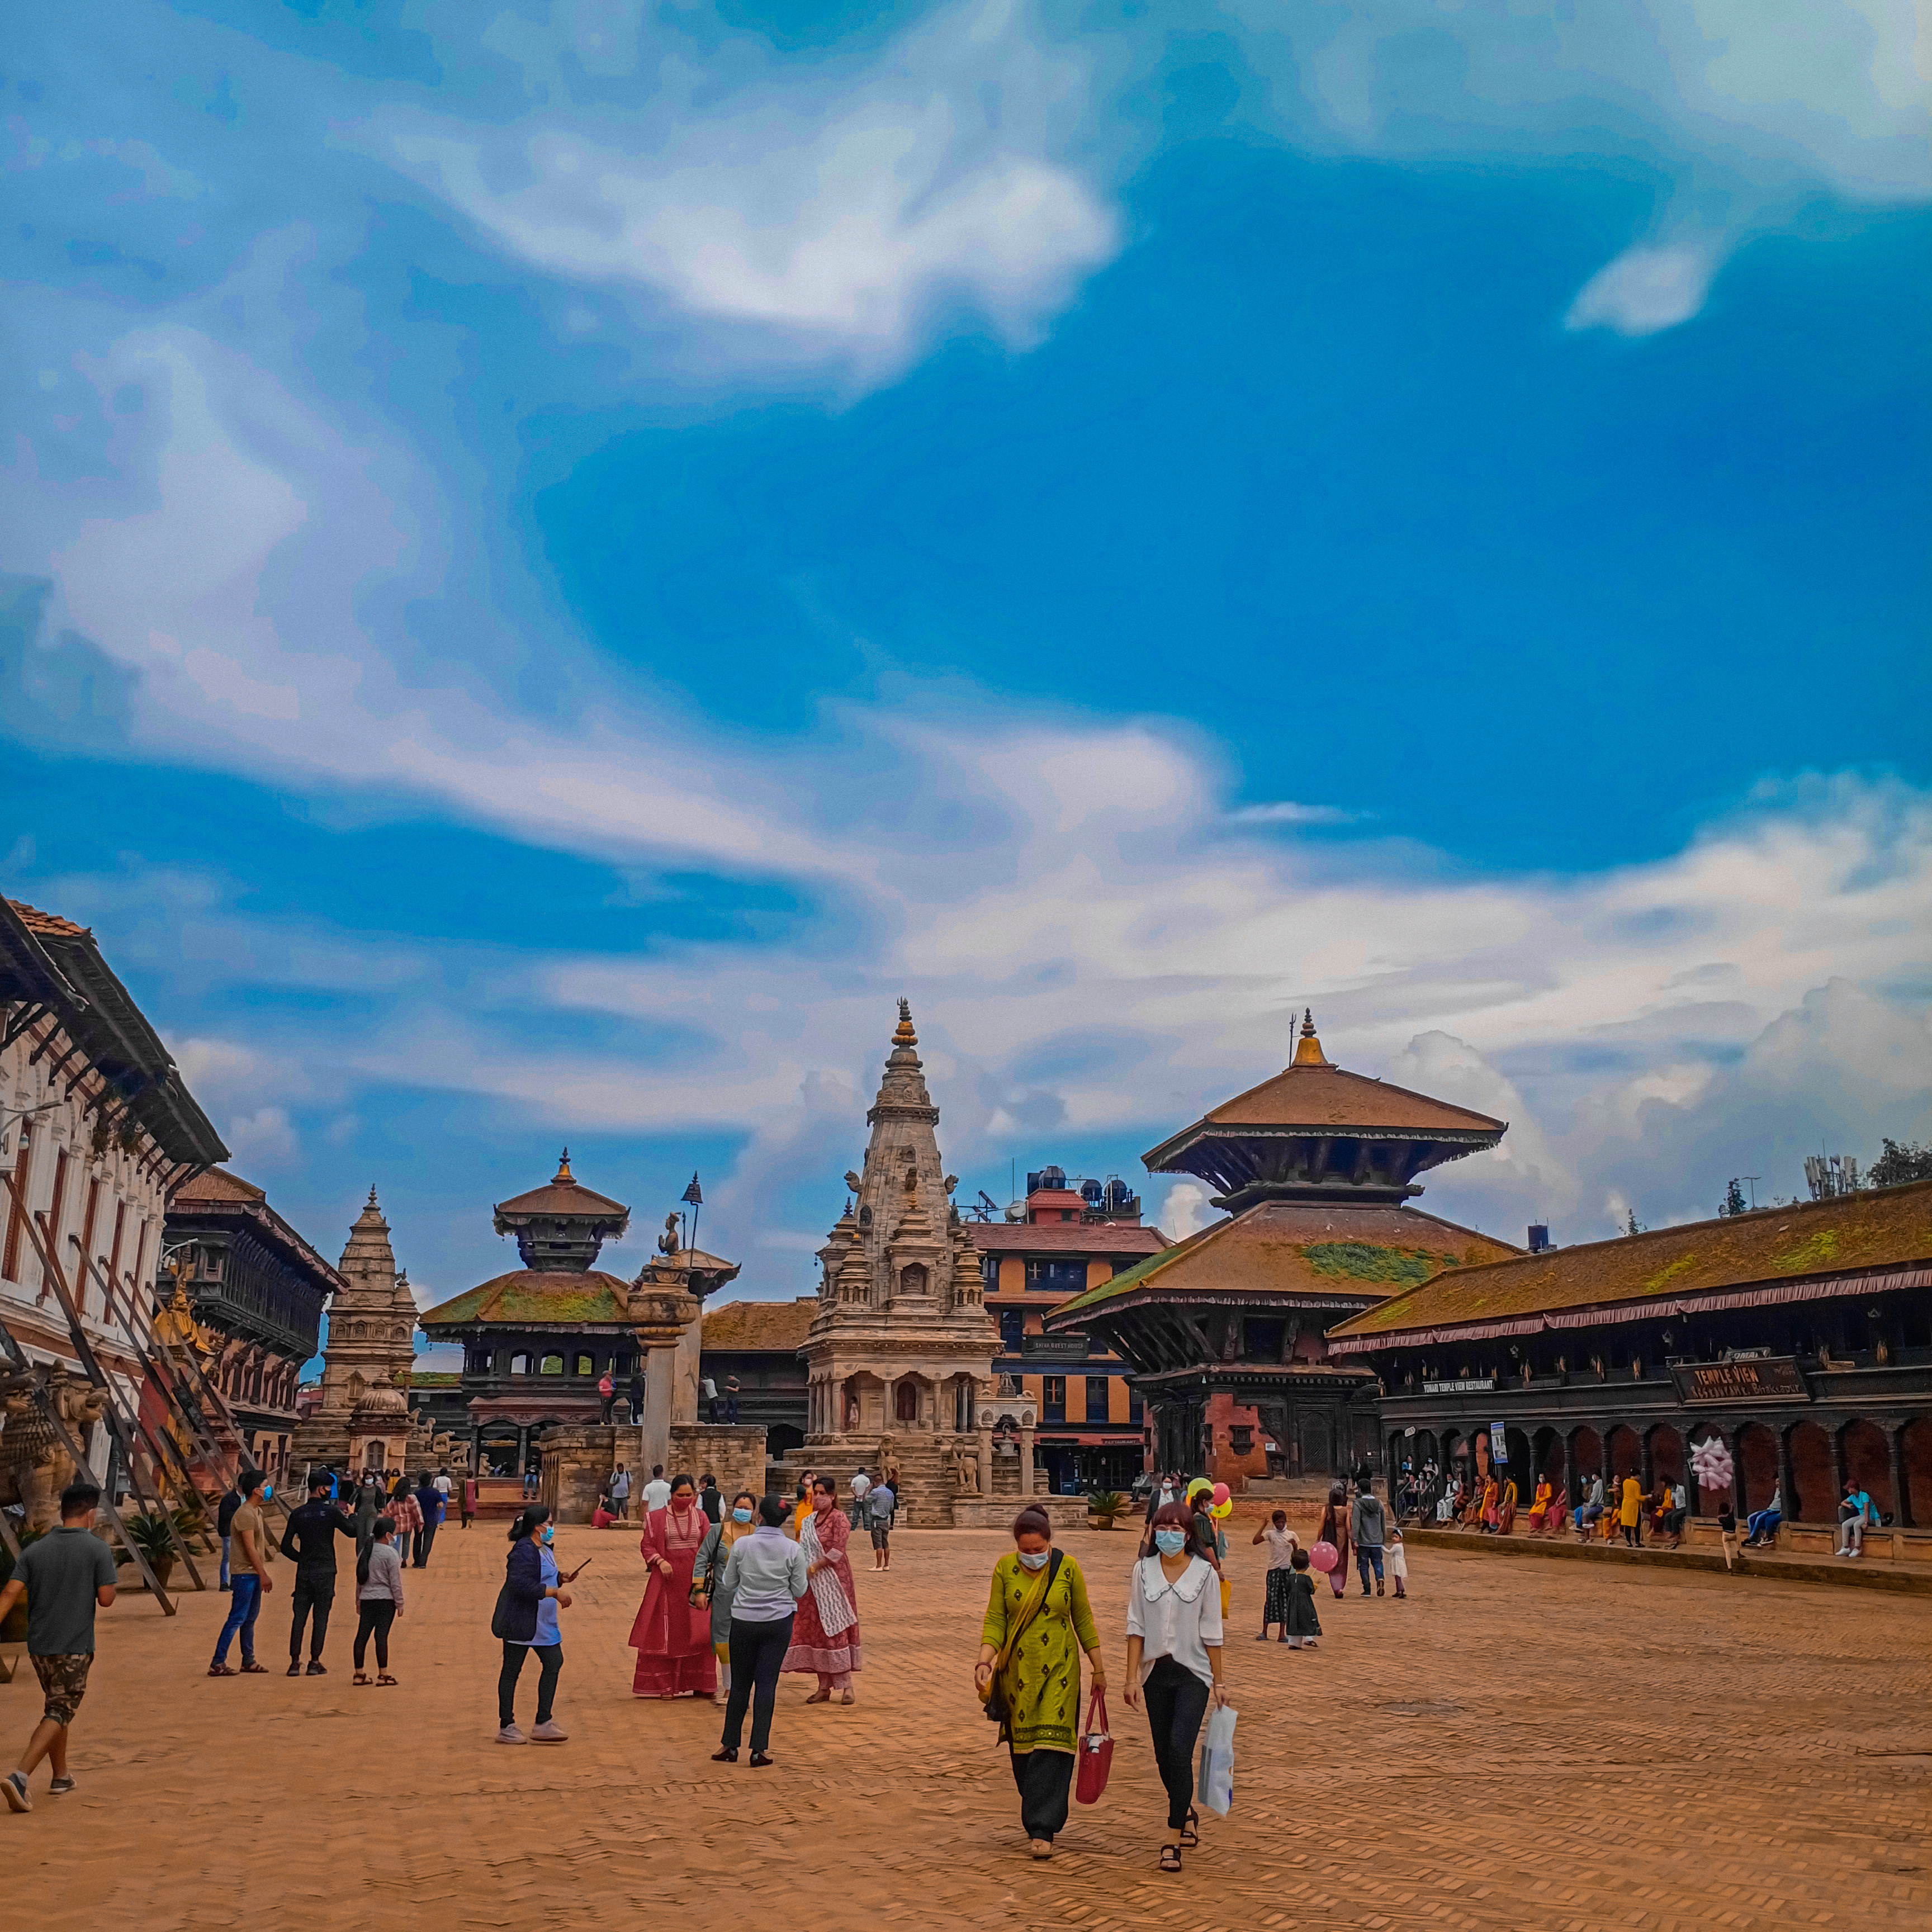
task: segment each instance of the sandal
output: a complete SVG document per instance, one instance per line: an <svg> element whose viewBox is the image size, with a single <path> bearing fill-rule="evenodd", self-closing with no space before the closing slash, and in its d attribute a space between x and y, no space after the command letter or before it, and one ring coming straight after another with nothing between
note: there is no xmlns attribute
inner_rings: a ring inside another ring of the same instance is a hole
<svg viewBox="0 0 1932 1932"><path fill-rule="evenodd" d="M392 1675L385 1672L379 1672L376 1682L378 1688L397 1686L399 1680Z"/></svg>
<svg viewBox="0 0 1932 1932"><path fill-rule="evenodd" d="M1163 1873L1178 1874L1182 1871L1181 1847L1177 1844L1163 1846L1160 1856L1159 1868Z"/></svg>
<svg viewBox="0 0 1932 1932"><path fill-rule="evenodd" d="M829 1690L815 1690L807 1696L804 1702L808 1706L830 1702L832 1693Z"/></svg>
<svg viewBox="0 0 1932 1932"><path fill-rule="evenodd" d="M856 1704L856 1692L848 1688L842 1695L839 1700L842 1706L850 1706Z"/></svg>
<svg viewBox="0 0 1932 1932"><path fill-rule="evenodd" d="M207 1674L212 1677L230 1677L238 1673L232 1668L223 1663L211 1662Z"/></svg>
<svg viewBox="0 0 1932 1932"><path fill-rule="evenodd" d="M366 1672L358 1670L352 1678L352 1686L368 1687L372 1681Z"/></svg>
<svg viewBox="0 0 1932 1932"><path fill-rule="evenodd" d="M1198 1846L1199 1842L1198 1811L1190 1808L1187 1814L1186 1823L1182 1829L1179 1841L1180 1846L1190 1847Z"/></svg>
<svg viewBox="0 0 1932 1932"><path fill-rule="evenodd" d="M244 1662L241 1666L241 1674L269 1674L266 1667L254 1659L250 1659Z"/></svg>
<svg viewBox="0 0 1932 1932"><path fill-rule="evenodd" d="M1052 1859L1054 1847L1049 1840L1033 1840L1030 1845L1031 1856L1036 1861L1043 1862Z"/></svg>

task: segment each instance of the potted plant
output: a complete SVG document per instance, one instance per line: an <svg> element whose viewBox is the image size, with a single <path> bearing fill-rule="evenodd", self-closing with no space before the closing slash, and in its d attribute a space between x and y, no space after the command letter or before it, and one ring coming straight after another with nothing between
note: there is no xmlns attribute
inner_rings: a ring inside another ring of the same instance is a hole
<svg viewBox="0 0 1932 1932"><path fill-rule="evenodd" d="M1110 1490L1090 1492L1088 1497L1090 1528L1111 1531L1130 1514L1132 1507L1131 1498L1124 1492Z"/></svg>
<svg viewBox="0 0 1932 1932"><path fill-rule="evenodd" d="M166 1588L175 1562L175 1544L168 1516L151 1509L123 1519L128 1544L140 1552L163 1589ZM174 1531L184 1539L196 1526L196 1517L186 1510L178 1508L171 1512Z"/></svg>

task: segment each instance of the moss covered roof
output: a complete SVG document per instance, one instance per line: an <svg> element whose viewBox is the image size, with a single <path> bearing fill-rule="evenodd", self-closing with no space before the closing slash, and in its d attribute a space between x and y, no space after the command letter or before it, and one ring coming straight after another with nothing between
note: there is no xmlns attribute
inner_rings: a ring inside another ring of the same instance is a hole
<svg viewBox="0 0 1932 1932"><path fill-rule="evenodd" d="M1478 1265L1516 1252L1508 1244L1407 1208L1391 1204L1352 1206L1269 1201L1204 1230L1061 1304L1046 1321L1049 1328L1075 1324L1096 1308L1128 1296L1270 1295L1331 1304L1336 1299L1379 1299L1411 1288L1450 1268Z"/></svg>
<svg viewBox="0 0 1932 1932"><path fill-rule="evenodd" d="M1510 1258L1430 1280L1352 1318L1331 1331L1331 1341L1379 1341L1412 1333L1450 1340L1460 1328L1591 1308L1622 1309L1681 1298L1840 1274L1901 1268L1932 1262L1932 1181L1611 1238L1606 1241Z"/></svg>
<svg viewBox="0 0 1932 1932"><path fill-rule="evenodd" d="M423 1313L418 1321L426 1333L437 1328L478 1325L628 1326L622 1308L626 1286L614 1276L599 1271L520 1270L496 1277Z"/></svg>

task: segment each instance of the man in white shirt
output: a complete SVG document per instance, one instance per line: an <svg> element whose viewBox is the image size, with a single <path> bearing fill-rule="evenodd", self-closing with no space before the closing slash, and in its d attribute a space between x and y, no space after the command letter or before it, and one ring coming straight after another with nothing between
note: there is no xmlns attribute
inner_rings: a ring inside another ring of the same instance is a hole
<svg viewBox="0 0 1932 1932"><path fill-rule="evenodd" d="M668 1505L670 1492L670 1485L664 1478L662 1465L653 1465L651 1480L644 1485L642 1492L646 1513L662 1510Z"/></svg>

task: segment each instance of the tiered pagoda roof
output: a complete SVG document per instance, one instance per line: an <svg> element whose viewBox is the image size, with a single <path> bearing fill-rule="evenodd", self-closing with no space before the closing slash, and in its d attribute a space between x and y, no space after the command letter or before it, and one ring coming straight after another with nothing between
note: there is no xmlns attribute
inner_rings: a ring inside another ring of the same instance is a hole
<svg viewBox="0 0 1932 1932"><path fill-rule="evenodd" d="M1192 1173L1218 1190L1214 1204L1235 1214L1264 1200L1396 1203L1419 1192L1414 1176L1446 1161L1496 1146L1508 1123L1334 1065L1323 1053L1310 1013L1306 1012L1293 1060L1282 1072L1218 1106L1142 1156L1150 1171Z"/></svg>

